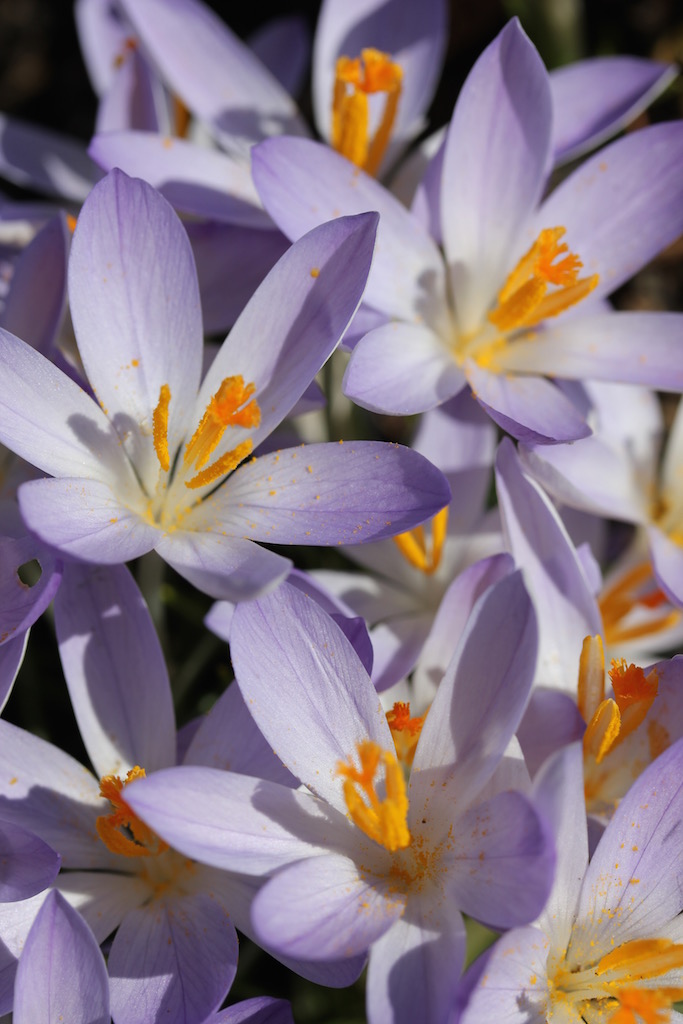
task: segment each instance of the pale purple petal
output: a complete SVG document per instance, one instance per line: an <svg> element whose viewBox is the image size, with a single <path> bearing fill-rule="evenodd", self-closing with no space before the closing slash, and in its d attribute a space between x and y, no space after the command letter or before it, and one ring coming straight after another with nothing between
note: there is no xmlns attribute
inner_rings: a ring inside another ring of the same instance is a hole
<svg viewBox="0 0 683 1024"><path fill-rule="evenodd" d="M203 592L215 598L236 602L250 599L278 585L288 575L292 562L239 535L232 536L216 533L179 530L161 537L156 546L158 553L182 576Z"/></svg>
<svg viewBox="0 0 683 1024"><path fill-rule="evenodd" d="M67 1021L71 1024L109 1024L110 1014L107 970L96 940L82 917L56 892L51 892L38 913L27 938L17 969L13 1018L16 1024L34 1024L38 1021Z"/></svg>
<svg viewBox="0 0 683 1024"><path fill-rule="evenodd" d="M147 184L114 169L93 191L80 214L73 241L69 270L69 291L72 316L80 353L91 384L127 449L133 449L136 468L153 491L160 468L151 446L152 413L158 403L162 384L170 387L168 446L172 456L186 432L195 426L188 421L200 379L203 337L199 296L191 249L184 229L169 204Z"/></svg>
<svg viewBox="0 0 683 1024"><path fill-rule="evenodd" d="M108 854L98 839L99 845L107 859L102 856L95 870L77 870L61 871L55 887L84 918L92 930L98 942L102 943L117 929L126 914L149 901L152 891L149 879L140 874L126 874L121 871L121 855ZM104 864L110 869L104 871Z"/></svg>
<svg viewBox="0 0 683 1024"><path fill-rule="evenodd" d="M414 668L421 654L432 620L431 614L420 614L412 611L405 615L393 616L385 622L378 623L372 630L373 666L371 674L376 690L381 692L406 678Z"/></svg>
<svg viewBox="0 0 683 1024"><path fill-rule="evenodd" d="M255 397L261 410L261 425L249 431L236 427L227 432L215 451L216 458L248 435L255 449L293 407L339 342L362 298L372 257L377 223L377 215L368 214L359 217L342 218L313 230L288 249L252 297L219 351L204 380L195 405L199 418L225 377L238 374L256 387Z"/></svg>
<svg viewBox="0 0 683 1024"><path fill-rule="evenodd" d="M555 864L555 849L548 825L531 803L520 792L502 792L489 801L474 806L458 821L453 846L454 861L451 869L449 889L462 911L498 930L525 924L535 919L543 908L551 889Z"/></svg>
<svg viewBox="0 0 683 1024"><path fill-rule="evenodd" d="M2 313L1 324L4 329L21 338L37 350L47 355L52 347L64 311L66 291L66 267L68 238L65 216L61 214L50 219L20 255L14 266L11 282ZM39 302L36 286L40 280Z"/></svg>
<svg viewBox="0 0 683 1024"><path fill-rule="evenodd" d="M552 105L547 73L536 50L516 19L511 20L476 62L460 93L447 135L442 178L441 204L444 245L451 273L459 329L464 332L476 329L510 268L511 258L519 247L520 234L540 197L544 184L551 134Z"/></svg>
<svg viewBox="0 0 683 1024"><path fill-rule="evenodd" d="M519 571L501 578L484 592L475 605L425 721L416 750L410 782L411 818L420 816L432 796L444 802L455 787L460 809L467 807L495 770L520 720L526 704L536 662L537 642L536 617Z"/></svg>
<svg viewBox="0 0 683 1024"><path fill-rule="evenodd" d="M101 173L88 156L84 143L37 126L30 125L0 114L0 170L3 177L22 187L27 187L57 198L83 202Z"/></svg>
<svg viewBox="0 0 683 1024"><path fill-rule="evenodd" d="M98 776L113 774L123 778L132 767L140 765L148 772L169 766L175 762L175 726L171 691L163 653L147 607L135 582L125 566L85 566L70 564L65 569L65 577L55 605L55 624L61 660L74 711L87 752Z"/></svg>
<svg viewBox="0 0 683 1024"><path fill-rule="evenodd" d="M465 370L467 379L475 396L495 422L514 437L526 443L552 444L573 441L590 435L591 429L571 401L551 382L537 376L516 376L492 373L480 367L469 359Z"/></svg>
<svg viewBox="0 0 683 1024"><path fill-rule="evenodd" d="M536 682L575 695L579 661L584 637L603 633L602 619L594 596L574 547L556 511L542 490L522 472L514 447L509 440L503 439L497 456L496 481L506 543L518 565L523 571L538 614L540 646Z"/></svg>
<svg viewBox="0 0 683 1024"><path fill-rule="evenodd" d="M653 566L659 584L672 602L678 605L683 604L683 548L656 526L651 526L648 530L648 535Z"/></svg>
<svg viewBox="0 0 683 1024"><path fill-rule="evenodd" d="M0 712L2 711L10 695L19 670L23 662L28 640L29 631L0 646Z"/></svg>
<svg viewBox="0 0 683 1024"><path fill-rule="evenodd" d="M309 140L282 138L267 141L254 150L252 161L254 181L265 207L275 222L288 237L295 239L315 226L340 216L376 210L380 215L376 252L369 278L365 301L381 313L413 323L418 315L429 318L431 314L442 314L445 307L445 276L442 258L435 244L421 224L381 185L347 160L327 147Z"/></svg>
<svg viewBox="0 0 683 1024"><path fill-rule="evenodd" d="M388 443L363 441L315 444L274 453L243 464L229 479L226 485L205 501L193 524L197 529L203 521L236 535L271 543L318 545L361 544L405 531L431 517L450 500L450 490L441 472L411 449Z"/></svg>
<svg viewBox="0 0 683 1024"><path fill-rule="evenodd" d="M14 984L18 960L32 923L47 894L43 892L34 897L5 905L0 919L0 1013L8 1013L12 1010L14 994ZM3 1024L9 1024L9 1019L3 1019Z"/></svg>
<svg viewBox="0 0 683 1024"><path fill-rule="evenodd" d="M157 772L142 780L131 783L126 790L126 800L139 816L175 849L189 857L212 866L247 875L261 876L286 864L326 852L329 845L339 846L349 842L349 834L355 830L346 819L310 794L269 782L221 770L190 766L183 766Z"/></svg>
<svg viewBox="0 0 683 1024"><path fill-rule="evenodd" d="M534 688L529 703L517 732L517 737L522 748L529 773L533 777L548 758L562 747L583 737L586 724L578 710L575 693L571 696L567 693L539 686ZM574 669L574 676L578 677L578 661ZM567 666L567 675L571 677L570 666Z"/></svg>
<svg viewBox="0 0 683 1024"><path fill-rule="evenodd" d="M585 275L599 273L600 279L591 296L597 298L611 293L683 232L683 183L680 172L683 155L683 127L678 123L663 123L648 127L619 139L586 161L558 187L540 207L530 228L530 242L542 228L562 226L568 229L564 240L583 262Z"/></svg>
<svg viewBox="0 0 683 1024"><path fill-rule="evenodd" d="M2 867L2 874L0 878L0 903L12 902L26 899L44 890L53 882L60 868L60 857L54 850L34 834L21 827L0 819L0 863Z"/></svg>
<svg viewBox="0 0 683 1024"><path fill-rule="evenodd" d="M311 41L309 29L306 21L301 15L293 14L274 18L260 25L247 39L250 49L291 96L297 96L301 90L310 60Z"/></svg>
<svg viewBox="0 0 683 1024"><path fill-rule="evenodd" d="M481 980L472 993L463 1011L456 1018L457 1024L481 1024L485 1021L494 1021L498 1024L546 1024L548 991L546 962L550 946L547 936L537 927L515 928L498 941L488 957Z"/></svg>
<svg viewBox="0 0 683 1024"><path fill-rule="evenodd" d="M144 1024L163 1019L176 1024L196 1024L219 1007L234 979L237 965L238 943L235 929L220 901L207 893L197 892L184 896L169 896L128 913L122 922L115 937L108 960L113 1014L118 1024Z"/></svg>
<svg viewBox="0 0 683 1024"><path fill-rule="evenodd" d="M20 536L0 536L0 645L18 636L35 623L49 605L58 589L62 576L62 567L53 554L31 535L25 534L22 526ZM22 581L20 574L21 567L34 561L39 562L40 578L31 585Z"/></svg>
<svg viewBox="0 0 683 1024"><path fill-rule="evenodd" d="M383 749L391 749L392 741L386 718L371 681L346 637L316 601L285 583L271 595L239 606L234 615L231 643L231 655L241 692L262 733L294 775L343 814L347 813L337 766L355 754L357 743L370 738Z"/></svg>
<svg viewBox="0 0 683 1024"><path fill-rule="evenodd" d="M162 115L164 99L160 84L153 74L148 63L135 48L124 45L117 61L116 71L98 107L95 129L98 133L126 131L133 129L152 132L160 130L162 118L165 123L168 119Z"/></svg>
<svg viewBox="0 0 683 1024"><path fill-rule="evenodd" d="M113 6L110 0L76 0L74 7L74 15L81 52L93 89L99 96L108 89L115 72L115 60L122 53L127 35L126 27Z"/></svg>
<svg viewBox="0 0 683 1024"><path fill-rule="evenodd" d="M89 146L90 155L106 172L117 166L131 176L143 178L157 189L179 211L244 227L267 228L272 226L270 219L262 208L248 167L220 152L185 140L146 131L122 131L96 135Z"/></svg>
<svg viewBox="0 0 683 1024"><path fill-rule="evenodd" d="M405 898L392 887L390 879L380 881L360 869L351 858L335 853L330 853L293 864L277 873L257 894L252 909L252 921L258 937L269 946L289 955L309 959L337 959L364 953L372 943L387 931L403 912Z"/></svg>
<svg viewBox="0 0 683 1024"><path fill-rule="evenodd" d="M429 328L415 324L393 321L373 330L360 340L354 349L343 380L343 392L361 407L393 415L410 415L430 409L452 397L466 385L464 376L439 335Z"/></svg>
<svg viewBox="0 0 683 1024"><path fill-rule="evenodd" d="M288 1001L266 997L255 997L233 1005L206 1020L202 1024L294 1024L291 1007Z"/></svg>
<svg viewBox="0 0 683 1024"><path fill-rule="evenodd" d="M108 484L97 480L65 477L57 479L43 479L29 482L21 486L18 497L22 514L29 529L47 543L78 559L109 564L126 561L139 556L152 549L159 539L160 533L156 527L149 525L122 503Z"/></svg>
<svg viewBox="0 0 683 1024"><path fill-rule="evenodd" d="M367 983L367 999L368 1019L372 1024L414 1024L417 1020L423 1024L439 1024L446 1021L465 956L466 937L463 920L454 905L423 907L420 900L408 901L404 916L374 944L370 952Z"/></svg>
<svg viewBox="0 0 683 1024"><path fill-rule="evenodd" d="M274 133L298 134L305 129L292 98L245 44L241 42L209 7L196 0L124 0L122 5L166 82L198 118L209 123L226 144L248 144Z"/></svg>
<svg viewBox="0 0 683 1024"><path fill-rule="evenodd" d="M656 97L666 89L678 73L676 66L629 56L587 58L555 69L549 75L553 107L553 150L555 163L568 161L599 145L649 106Z"/></svg>

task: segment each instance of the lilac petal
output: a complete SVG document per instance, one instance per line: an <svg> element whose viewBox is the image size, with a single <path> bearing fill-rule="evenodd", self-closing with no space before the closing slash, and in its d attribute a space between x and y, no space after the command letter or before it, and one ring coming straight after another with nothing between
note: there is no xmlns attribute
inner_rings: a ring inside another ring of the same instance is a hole
<svg viewBox="0 0 683 1024"><path fill-rule="evenodd" d="M268 997L255 997L233 1005L206 1020L202 1024L294 1024L291 1005L285 1000Z"/></svg>
<svg viewBox="0 0 683 1024"><path fill-rule="evenodd" d="M672 602L678 605L683 604L683 548L656 526L651 526L648 530L648 537L653 565L658 583Z"/></svg>
<svg viewBox="0 0 683 1024"><path fill-rule="evenodd" d="M204 625L216 635L227 643L229 643L233 616L236 605L228 601L217 601L212 606L204 618Z"/></svg>
<svg viewBox="0 0 683 1024"><path fill-rule="evenodd" d="M188 222L184 225L190 239L197 268L205 332L220 334L235 323L254 293L289 246L285 237L279 230L260 230L212 221Z"/></svg>
<svg viewBox="0 0 683 1024"><path fill-rule="evenodd" d="M326 852L329 844L344 844L353 828L347 821L308 793L296 791L270 782L220 770L193 766L184 766L162 770L129 785L126 791L127 802L146 823L177 851L208 865L247 875L261 876L286 864Z"/></svg>
<svg viewBox="0 0 683 1024"><path fill-rule="evenodd" d="M204 380L195 405L199 418L225 377L239 373L245 381L255 384L255 396L261 411L261 425L249 432L235 428L228 432L215 451L216 458L248 435L255 449L293 407L337 345L360 303L372 257L377 221L376 214L366 214L358 217L342 218L313 230L289 249L270 272L250 301L219 351Z"/></svg>
<svg viewBox="0 0 683 1024"><path fill-rule="evenodd" d="M22 633L36 622L51 602L59 587L62 576L61 563L32 536L26 534L16 537L0 537L0 643L4 643L9 639ZM40 578L31 585L23 582L20 576L21 567L36 560L40 568Z"/></svg>
<svg viewBox="0 0 683 1024"><path fill-rule="evenodd" d="M441 785L436 785L436 792L452 793L455 787L461 808L468 805L494 772L521 718L528 696L536 660L537 640L536 617L519 571L503 577L487 589L476 603L426 719L416 750L410 782L411 816L418 816L435 793L435 778Z"/></svg>
<svg viewBox="0 0 683 1024"><path fill-rule="evenodd" d="M38 352L12 335L0 329L0 441L27 461L49 474L116 479L132 483L134 479L111 425L99 406L76 384Z"/></svg>
<svg viewBox="0 0 683 1024"><path fill-rule="evenodd" d="M232 533L271 543L318 545L359 544L404 532L431 517L450 500L450 491L443 475L423 457L410 449L381 442L340 442L309 445L264 456L242 465L223 487L204 503L204 514Z"/></svg>
<svg viewBox="0 0 683 1024"><path fill-rule="evenodd" d="M175 759L175 726L171 691L162 650L145 602L129 571L123 566L84 566L73 564L66 566L64 581L55 605L55 624L61 660L74 711L88 755L98 775L118 775L123 778L128 770L138 764L148 772L173 764Z"/></svg>
<svg viewBox="0 0 683 1024"><path fill-rule="evenodd" d="M324 856L310 858L284 868L268 881L256 896L252 909L252 921L259 939L271 947L288 955L310 959L337 959L364 953L374 941L384 934L403 913L404 899L388 883L381 885L370 875L362 871L352 859L337 853L330 853Z"/></svg>
<svg viewBox="0 0 683 1024"><path fill-rule="evenodd" d="M7 642L0 646L0 711L1 713L12 691L13 686L24 658L28 641L29 631Z"/></svg>
<svg viewBox="0 0 683 1024"><path fill-rule="evenodd" d="M591 429L575 407L553 383L537 376L510 376L493 373L479 367L475 362L468 359L465 370L466 376L474 395L495 422L514 437L526 443L552 444L573 441L590 435Z"/></svg>
<svg viewBox="0 0 683 1024"><path fill-rule="evenodd" d="M203 339L199 295L191 249L185 232L169 204L148 185L115 169L95 188L80 214L73 241L69 270L69 292L72 316L80 353L93 390L123 439L133 432L128 448L140 432L144 437L137 439L151 450L152 413L158 403L162 385L169 385L171 395L168 438L169 451L174 453L184 435L195 427L189 420L200 377ZM159 471L158 460L151 452L148 472L150 492L155 487Z"/></svg>
<svg viewBox="0 0 683 1024"><path fill-rule="evenodd" d="M391 1021L395 1024L412 1024L418 1020L423 1024L438 1024L447 1020L460 972L465 959L466 936L463 920L453 906L423 908L417 900L408 902L405 914L372 947L369 959L367 990L368 1020L376 1022Z"/></svg>
<svg viewBox="0 0 683 1024"><path fill-rule="evenodd" d="M16 1024L33 1024L37 1021L68 1021L72 1024L109 1024L110 1018L108 977L104 961L94 936L78 912L72 909L59 893L51 892L39 910L26 941L17 970L13 1018Z"/></svg>
<svg viewBox="0 0 683 1024"><path fill-rule="evenodd" d="M158 81L153 74L149 65L136 48L130 48L124 44L116 72L99 104L95 128L97 133L117 132L135 129L152 132L160 130L160 119L158 107L162 107L163 99Z"/></svg>
<svg viewBox="0 0 683 1024"><path fill-rule="evenodd" d="M420 223L380 184L326 146L304 139L279 138L269 140L255 148L252 159L252 170L256 187L267 210L275 222L288 237L295 239L313 227L339 216L376 210L380 215L377 239L377 250L369 278L365 301L378 312L413 323L418 314L442 313L446 304L443 260L436 246Z"/></svg>
<svg viewBox="0 0 683 1024"><path fill-rule="evenodd" d="M678 71L675 66L629 56L620 56L582 60L553 70L549 76L553 107L553 150L555 163L569 161L598 146L644 110L664 91L677 75Z"/></svg>
<svg viewBox="0 0 683 1024"><path fill-rule="evenodd" d="M457 647L477 600L490 586L514 570L513 559L505 552L479 561L468 567L450 584L430 625L430 631L424 645L414 679L416 687L434 688L439 684Z"/></svg>
<svg viewBox="0 0 683 1024"><path fill-rule="evenodd" d="M54 850L34 834L19 826L0 820L0 864L2 864L2 876L0 880L0 903L12 902L26 899L44 890L53 882L60 869L61 858Z"/></svg>
<svg viewBox="0 0 683 1024"><path fill-rule="evenodd" d="M480 1024L484 1021L504 1022L508 1024L547 1024L547 996L546 963L550 946L547 936L537 927L515 928L498 941L490 953L482 977L472 993L461 1015L457 1017L457 1024Z"/></svg>
<svg viewBox="0 0 683 1024"><path fill-rule="evenodd" d="M343 380L343 392L361 407L393 415L410 415L430 409L453 396L465 386L465 378L440 337L428 327L392 321L371 331L355 346Z"/></svg>
<svg viewBox="0 0 683 1024"><path fill-rule="evenodd" d="M122 5L166 82L200 120L208 122L229 147L231 143L249 144L275 132L297 134L305 131L294 102L287 92L251 52L207 6L197 0L175 0L170 4L165 0L124 0Z"/></svg>
<svg viewBox="0 0 683 1024"><path fill-rule="evenodd" d="M196 892L183 897L171 895L128 913L122 922L115 937L108 960L111 990L112 1013L118 1023L139 1024L165 1019L177 1024L194 1024L216 1010L229 990L236 972L238 951L237 935L226 911L219 901L207 893Z"/></svg>
<svg viewBox="0 0 683 1024"><path fill-rule="evenodd" d="M147 131L112 131L95 136L90 145L89 154L106 172L117 166L130 175L143 178L157 189L178 211L245 227L260 228L272 227L270 219L262 208L248 167L218 151L183 140Z"/></svg>
<svg viewBox="0 0 683 1024"><path fill-rule="evenodd" d="M513 444L504 438L497 457L496 480L506 542L518 566L522 568L538 614L540 638L539 662L536 674L537 684L563 690L574 695L582 644L585 637L603 633L602 619L594 596L574 547L556 511L541 489L523 474Z"/></svg>
<svg viewBox="0 0 683 1024"><path fill-rule="evenodd" d="M66 288L66 265L68 240L66 223L63 214L50 219L21 254L15 263L10 288L6 297L1 319L2 327L16 336L26 340L37 350L47 355L52 347L64 311ZM36 301L36 283L40 279L40 301Z"/></svg>
<svg viewBox="0 0 683 1024"><path fill-rule="evenodd" d="M47 543L78 559L109 564L126 561L139 556L152 549L160 536L158 528L149 525L122 503L107 484L101 481L67 477L58 479L43 479L29 482L21 486L18 496L22 514L29 529Z"/></svg>
<svg viewBox="0 0 683 1024"><path fill-rule="evenodd" d="M269 780L284 785L296 787L297 782L281 761L258 728L242 697L238 686L234 684L229 686L203 719L188 748L182 763L222 769Z"/></svg>
<svg viewBox="0 0 683 1024"><path fill-rule="evenodd" d="M77 0L73 8L81 53L94 91L100 96L107 91L115 74L115 60L123 52L127 34L127 29L109 0Z"/></svg>
<svg viewBox="0 0 683 1024"><path fill-rule="evenodd" d="M479 58L461 90L448 131L443 166L441 199L443 240L457 304L457 318L460 331L465 332L476 329L509 271L511 256L519 246L520 233L540 197L544 184L550 142L552 106L547 73L537 52L516 19L511 20Z"/></svg>
<svg viewBox="0 0 683 1024"><path fill-rule="evenodd" d="M291 562L243 537L179 530L161 538L156 545L158 553L182 576L203 592L215 598L233 601L249 600L278 585L288 574L291 568Z"/></svg>
<svg viewBox="0 0 683 1024"><path fill-rule="evenodd" d="M383 749L391 749L392 740L385 716L374 689L354 650L336 625L315 601L289 585L283 584L275 593L236 608L233 623L231 653L237 680L245 700L261 731L289 769L314 792L345 814L347 810L337 766L353 755L359 742L370 738Z"/></svg>
<svg viewBox="0 0 683 1024"><path fill-rule="evenodd" d="M551 888L555 864L554 844L546 822L532 804L520 792L502 792L492 799L470 808L458 822L450 889L461 910L495 929L501 930L527 923L536 918L545 904Z"/></svg>
<svg viewBox="0 0 683 1024"><path fill-rule="evenodd" d="M422 652L431 623L432 614L421 614L413 612L402 616L391 617L390 621L378 623L372 631L373 665L371 674L376 691L382 692L407 677L414 668Z"/></svg>
<svg viewBox="0 0 683 1024"><path fill-rule="evenodd" d="M309 66L311 45L310 32L306 20L300 15L294 14L274 18L259 26L247 39L248 45L252 51L290 95L296 97L300 92Z"/></svg>
<svg viewBox="0 0 683 1024"><path fill-rule="evenodd" d="M583 883L577 912L576 947L571 943L575 956L592 940L597 949L609 949L613 935L615 914L619 923L619 941L624 944L632 939L655 935L680 912L683 906L683 831L679 825L683 810L683 741L679 740L657 758L632 785L608 825L588 867Z"/></svg>
<svg viewBox="0 0 683 1024"><path fill-rule="evenodd" d="M661 123L624 136L587 160L556 189L540 207L529 235L534 238L543 227L564 226L568 230L564 239L572 252L578 254L588 274L599 273L600 279L590 297L597 298L611 293L683 232L683 186L679 169L683 158L683 126L677 123Z"/></svg>
<svg viewBox="0 0 683 1024"><path fill-rule="evenodd" d="M383 165L389 168L414 135L422 129L424 117L435 90L443 62L447 35L448 9L443 0L430 0L418 6L408 0L393 0L389 4L379 0L347 2L343 0L327 0L320 12L314 44L314 60L312 89L316 124L321 135L329 139L331 127L333 90L336 61L340 56L359 57L363 48L373 47L389 54L403 69L402 89L391 141Z"/></svg>
<svg viewBox="0 0 683 1024"><path fill-rule="evenodd" d="M517 731L517 736L523 751L526 763L532 778L549 757L562 747L583 737L586 725L578 709L575 696L539 686L534 689L524 716ZM578 675L578 663L573 674Z"/></svg>
<svg viewBox="0 0 683 1024"><path fill-rule="evenodd" d="M571 319L548 328L531 340L520 339L508 346L501 356L501 365L505 372L538 374L576 380L592 379L636 384L663 391L683 392L683 348L680 343L683 332L683 314L657 312L649 313L625 312L601 314Z"/></svg>
<svg viewBox="0 0 683 1024"><path fill-rule="evenodd" d="M101 173L87 155L85 144L45 129L23 123L15 119L0 115L0 170L3 177L18 185L31 188L48 195L83 203Z"/></svg>
<svg viewBox="0 0 683 1024"><path fill-rule="evenodd" d="M411 211L426 228L437 243L442 244L441 185L447 125L427 138L412 154L412 160L422 153L422 168L413 196L407 204ZM392 190L401 197L400 187L405 169L411 158L410 156L402 165L395 179L392 180Z"/></svg>
<svg viewBox="0 0 683 1024"><path fill-rule="evenodd" d="M102 844L98 844L108 859L101 858L96 870L79 871L75 869L60 873L56 888L83 917L91 928L97 940L100 944L117 929L127 913L148 902L153 892L150 881L141 874L122 874L120 855L107 853ZM111 870L102 870L105 863Z"/></svg>
<svg viewBox="0 0 683 1024"><path fill-rule="evenodd" d="M0 1014L10 1013L13 1006L15 977L19 958L32 923L47 894L43 892L36 896L3 906L0 921ZM2 1018L4 1024L9 1024L9 1019Z"/></svg>

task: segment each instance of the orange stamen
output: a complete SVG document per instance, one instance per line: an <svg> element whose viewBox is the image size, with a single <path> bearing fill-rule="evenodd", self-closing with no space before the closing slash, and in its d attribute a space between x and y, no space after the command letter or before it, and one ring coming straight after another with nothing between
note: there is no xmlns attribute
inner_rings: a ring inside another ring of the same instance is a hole
<svg viewBox="0 0 683 1024"><path fill-rule="evenodd" d="M620 741L635 730L645 718L657 695L658 689L658 676L656 670L652 670L646 677L643 669L632 664L628 665L624 659L612 660L609 674L621 716Z"/></svg>
<svg viewBox="0 0 683 1024"><path fill-rule="evenodd" d="M647 561L638 564L628 571L599 597L599 604L607 644L614 646L661 632L674 626L680 621L681 611L670 606L664 614L645 620L635 625L627 623L627 618L637 607L655 609L668 604L666 596L656 584L651 563Z"/></svg>
<svg viewBox="0 0 683 1024"><path fill-rule="evenodd" d="M171 394L168 384L163 384L160 390L159 401L153 412L153 438L155 451L162 470L167 472L170 467L170 461L168 443L168 431L169 409Z"/></svg>
<svg viewBox="0 0 683 1024"><path fill-rule="evenodd" d="M403 773L395 756L390 751L384 751L373 741L368 740L357 744L357 751L360 762L360 769L349 759L349 763L338 762L337 773L343 777L343 793L350 819L370 838L392 852L410 846L411 836L407 826L408 801ZM384 800L379 799L375 786L375 779L381 762L384 766L386 795Z"/></svg>
<svg viewBox="0 0 683 1024"><path fill-rule="evenodd" d="M111 775L103 777L100 784L100 795L108 800L114 809L112 813L98 817L95 824L99 836L110 851L127 857L155 856L169 848L162 840L136 816L123 797L122 793L126 785L135 780L145 777L145 770L136 765L127 774L125 781L121 780L119 776ZM130 837L125 834L122 829L128 830Z"/></svg>
<svg viewBox="0 0 683 1024"><path fill-rule="evenodd" d="M368 48L362 50L360 58L341 57L337 60L333 99L331 140L333 148L369 174L376 175L389 142L398 107L402 82L402 69L386 54L374 49ZM373 137L369 140L369 109L368 94L386 93L386 99L382 117Z"/></svg>
<svg viewBox="0 0 683 1024"><path fill-rule="evenodd" d="M410 702L395 702L391 710L387 712L386 717L391 731L399 761L408 767L412 765L416 748L426 716L410 717Z"/></svg>
<svg viewBox="0 0 683 1024"><path fill-rule="evenodd" d="M578 708L585 722L590 722L604 697L604 651L601 637L597 635L593 637L588 636L584 639L580 657L578 687Z"/></svg>
<svg viewBox="0 0 683 1024"><path fill-rule="evenodd" d="M424 527L420 525L393 538L401 553L409 563L427 575L433 574L440 564L443 547L447 533L448 517L448 505L435 515L431 521L431 538L426 538Z"/></svg>

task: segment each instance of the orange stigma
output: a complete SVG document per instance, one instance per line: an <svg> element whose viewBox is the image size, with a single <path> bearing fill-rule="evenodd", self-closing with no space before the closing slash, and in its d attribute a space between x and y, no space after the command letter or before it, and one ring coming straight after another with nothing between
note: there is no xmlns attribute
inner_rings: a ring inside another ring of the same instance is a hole
<svg viewBox="0 0 683 1024"><path fill-rule="evenodd" d="M565 233L565 227L555 227L542 230L536 240L508 277L498 296L497 307L488 314L488 318L501 333L506 334L515 330L534 326L546 319L560 314L586 297L597 285L599 278L597 274L584 278L578 278L579 271L583 265L577 255L569 252L567 244L558 244L559 240ZM555 290L548 291L550 284Z"/></svg>
<svg viewBox="0 0 683 1024"><path fill-rule="evenodd" d="M167 850L168 846L149 828L138 818L122 796L125 787L131 782L145 777L145 770L136 765L127 774L124 782L119 776L109 775L102 778L100 785L100 795L106 798L113 807L112 813L96 818L96 827L99 837L111 852L129 857L155 856Z"/></svg>
<svg viewBox="0 0 683 1024"><path fill-rule="evenodd" d="M407 826L408 800L403 772L394 754L381 749L375 742L368 740L356 744L360 765L358 769L349 757L349 763L338 762L337 773L344 778L343 793L351 820L370 838L391 852L408 847L412 840ZM384 765L386 797L381 801L375 790L375 778L380 767L380 761Z"/></svg>
<svg viewBox="0 0 683 1024"><path fill-rule="evenodd" d="M439 566L445 539L447 534L448 516L448 505L437 513L431 521L431 534L427 535L424 526L420 525L393 538L401 553L411 565L427 575L433 574Z"/></svg>
<svg viewBox="0 0 683 1024"><path fill-rule="evenodd" d="M410 702L395 702L391 710L387 712L386 716L395 744L397 756L400 762L408 767L412 766L416 748L426 716L410 717Z"/></svg>
<svg viewBox="0 0 683 1024"><path fill-rule="evenodd" d="M337 60L333 99L331 142L334 149L369 174L376 175L389 142L398 106L402 82L402 67L391 60L389 55L375 49L368 48L362 50L360 58L341 57ZM370 106L368 94L384 93L386 97L383 113L373 137L369 137Z"/></svg>

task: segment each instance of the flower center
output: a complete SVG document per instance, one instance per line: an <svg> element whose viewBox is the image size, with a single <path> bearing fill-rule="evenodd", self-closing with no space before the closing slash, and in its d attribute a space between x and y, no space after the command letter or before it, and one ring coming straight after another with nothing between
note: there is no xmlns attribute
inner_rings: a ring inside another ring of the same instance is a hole
<svg viewBox="0 0 683 1024"><path fill-rule="evenodd" d="M670 605L666 596L656 583L651 563L644 561L636 565L600 595L599 604L607 645L615 645L638 639L667 630L680 622L681 612Z"/></svg>
<svg viewBox="0 0 683 1024"><path fill-rule="evenodd" d="M111 775L102 778L100 784L100 795L108 799L113 809L110 814L100 816L96 820L96 827L99 837L111 852L128 857L141 857L156 856L168 850L168 845L140 820L126 802L122 794L126 786L132 781L145 777L145 770L136 765L128 772L123 782L119 776Z"/></svg>
<svg viewBox="0 0 683 1024"><path fill-rule="evenodd" d="M669 1011L673 1003L683 997L683 989L670 987L654 988L648 985L649 980L683 967L683 945L676 944L667 939L646 939L627 942L610 951L593 966L572 971L568 970L563 959L550 980L551 1006L563 1003L578 1004L575 1008L579 1015L587 1011L593 1011L591 1018L597 1013L605 1017L606 1024L662 1024L670 1020ZM596 1001L600 1004L588 1006Z"/></svg>
<svg viewBox="0 0 683 1024"><path fill-rule="evenodd" d="M390 56L375 49L368 48L362 50L360 57L354 58L343 56L337 60L333 97L331 142L334 149L369 174L376 175L389 142L400 98L402 79L402 67L391 60ZM384 93L386 98L380 119L372 138L370 138L370 106L368 95Z"/></svg>
<svg viewBox="0 0 683 1024"><path fill-rule="evenodd" d="M408 562L426 575L432 575L436 570L440 563L444 542L447 534L448 516L448 505L435 515L430 522L427 533L423 524L393 537L401 553Z"/></svg>
<svg viewBox="0 0 683 1024"><path fill-rule="evenodd" d="M569 251L567 244L558 242L567 230L563 226L542 229L536 240L509 275L498 295L496 306L488 314L487 319L497 332L492 336L490 328L462 337L455 356L461 362L472 356L483 367L499 373L502 367L497 360L508 342L508 335L534 327L547 319L558 315L584 299L597 285L599 278L597 274L579 279L579 272L583 265L579 257Z"/></svg>
<svg viewBox="0 0 683 1024"><path fill-rule="evenodd" d="M386 715L396 749L398 759L404 767L411 768L416 748L427 713L419 717L410 717L410 702L395 702L391 710Z"/></svg>
<svg viewBox="0 0 683 1024"><path fill-rule="evenodd" d="M367 740L357 744L357 752L360 765L358 769L350 756L348 763L338 762L336 773L343 777L343 793L350 819L370 838L391 852L408 847L412 840L407 824L408 801L404 776L400 765L393 753L383 750L373 741ZM380 770L380 762L384 768L385 797L382 801L376 791L376 777Z"/></svg>

